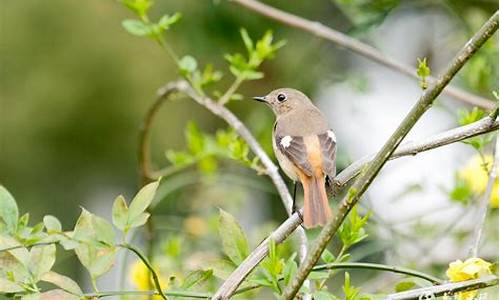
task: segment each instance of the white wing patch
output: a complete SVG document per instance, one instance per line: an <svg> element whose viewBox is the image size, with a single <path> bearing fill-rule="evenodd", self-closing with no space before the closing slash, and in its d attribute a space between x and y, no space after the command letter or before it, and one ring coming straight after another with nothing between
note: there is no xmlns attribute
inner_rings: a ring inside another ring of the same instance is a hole
<svg viewBox="0 0 500 300"><path fill-rule="evenodd" d="M336 137L333 131L332 130L328 130L327 133L328 137L335 143L336 143Z"/></svg>
<svg viewBox="0 0 500 300"><path fill-rule="evenodd" d="M292 139L292 137L290 136L286 136L281 139L280 144L285 148L289 147L291 143Z"/></svg>

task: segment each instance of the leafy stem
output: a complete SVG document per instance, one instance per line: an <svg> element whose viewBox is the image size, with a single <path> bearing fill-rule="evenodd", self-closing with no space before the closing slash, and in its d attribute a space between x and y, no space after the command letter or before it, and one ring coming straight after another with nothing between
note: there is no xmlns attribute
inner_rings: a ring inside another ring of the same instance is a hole
<svg viewBox="0 0 500 300"><path fill-rule="evenodd" d="M220 97L219 101L218 101L220 105L225 105L231 98L245 79L241 76L237 76L232 84L225 93L224 95Z"/></svg>
<svg viewBox="0 0 500 300"><path fill-rule="evenodd" d="M164 300L168 300L166 296L163 292L159 281L159 277L157 273L147 258L136 248L132 245L125 243L123 244L119 244L118 246L129 250L133 252L144 264L148 269L151 274L156 289L158 293Z"/></svg>

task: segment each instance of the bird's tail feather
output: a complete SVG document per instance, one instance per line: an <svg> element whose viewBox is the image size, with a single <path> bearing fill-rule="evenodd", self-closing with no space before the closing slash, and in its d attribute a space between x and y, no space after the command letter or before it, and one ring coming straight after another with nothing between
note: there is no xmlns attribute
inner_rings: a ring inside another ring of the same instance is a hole
<svg viewBox="0 0 500 300"><path fill-rule="evenodd" d="M303 178L304 198L304 225L306 228L310 228L318 226L324 226L332 216L325 187L325 180L323 176L311 177Z"/></svg>

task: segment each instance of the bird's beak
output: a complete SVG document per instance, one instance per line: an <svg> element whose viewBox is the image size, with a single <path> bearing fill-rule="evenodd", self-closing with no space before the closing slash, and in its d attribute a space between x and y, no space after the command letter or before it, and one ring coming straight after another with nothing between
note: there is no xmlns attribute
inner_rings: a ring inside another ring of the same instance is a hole
<svg viewBox="0 0 500 300"><path fill-rule="evenodd" d="M267 102L266 99L266 97L265 96L261 96L259 97L253 97L253 99L258 101L261 102Z"/></svg>

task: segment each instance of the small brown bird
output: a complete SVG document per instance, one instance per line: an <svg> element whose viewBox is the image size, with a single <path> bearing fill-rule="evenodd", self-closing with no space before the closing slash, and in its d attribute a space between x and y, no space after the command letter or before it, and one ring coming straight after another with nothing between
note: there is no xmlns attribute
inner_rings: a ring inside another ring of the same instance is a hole
<svg viewBox="0 0 500 300"><path fill-rule="evenodd" d="M296 182L300 180L304 191L304 210L303 219L305 228L311 228L319 225L324 226L331 217L331 210L329 205L325 187L325 177L333 179L336 172L335 160L336 150L336 138L334 132L330 129L324 116L318 108L314 106L308 97L298 90L287 88L282 88L273 91L264 97L254 97L254 99L268 104L273 110L276 115L276 120L273 131L273 147L275 154L282 169L294 182L296 190ZM295 209L295 189L294 191L294 211Z"/></svg>

